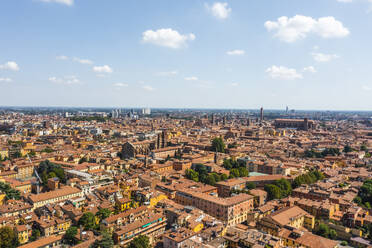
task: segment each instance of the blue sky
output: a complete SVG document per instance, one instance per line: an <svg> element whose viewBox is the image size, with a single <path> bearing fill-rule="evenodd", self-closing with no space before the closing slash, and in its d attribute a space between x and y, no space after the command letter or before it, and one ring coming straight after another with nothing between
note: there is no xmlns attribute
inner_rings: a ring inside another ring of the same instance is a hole
<svg viewBox="0 0 372 248"><path fill-rule="evenodd" d="M372 2L368 0L235 0L228 1L168 0L149 1L128 0L0 0L0 106L79 106L116 107L247 108L265 108L284 109L286 105L295 109L372 110Z"/></svg>

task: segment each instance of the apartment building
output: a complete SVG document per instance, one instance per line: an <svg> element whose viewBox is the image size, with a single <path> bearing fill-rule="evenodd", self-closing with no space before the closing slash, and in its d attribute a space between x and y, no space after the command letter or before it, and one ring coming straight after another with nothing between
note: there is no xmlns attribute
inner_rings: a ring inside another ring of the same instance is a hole
<svg viewBox="0 0 372 248"><path fill-rule="evenodd" d="M33 209L37 208L47 205L45 204L50 204L67 200L76 197L81 197L83 194L81 190L77 188L68 186L65 186L65 187L52 191L39 194L32 194L27 198L30 203L33 204Z"/></svg>
<svg viewBox="0 0 372 248"><path fill-rule="evenodd" d="M208 214L224 222L229 226L241 223L247 220L249 212L251 212L253 208L254 197L250 195L246 194L241 194L228 198L221 198L208 194L196 192L188 190L181 190L176 193L175 201L180 204L193 206L202 210Z"/></svg>

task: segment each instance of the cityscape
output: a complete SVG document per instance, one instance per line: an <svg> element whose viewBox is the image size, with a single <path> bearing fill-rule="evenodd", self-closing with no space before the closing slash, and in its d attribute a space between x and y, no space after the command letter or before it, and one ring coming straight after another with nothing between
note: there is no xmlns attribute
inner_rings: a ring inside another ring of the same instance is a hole
<svg viewBox="0 0 372 248"><path fill-rule="evenodd" d="M0 248L283 248L372 248L372 84L370 54L372 39L372 2L367 0L272 0L252 1L234 0L223 2L208 0L121 1L83 0L2 0L0 4L0 174Z"/></svg>

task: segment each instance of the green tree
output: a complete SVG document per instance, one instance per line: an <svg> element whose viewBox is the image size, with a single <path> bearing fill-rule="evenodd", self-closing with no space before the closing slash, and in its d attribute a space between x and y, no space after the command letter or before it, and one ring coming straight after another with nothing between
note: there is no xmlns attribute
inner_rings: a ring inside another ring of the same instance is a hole
<svg viewBox="0 0 372 248"><path fill-rule="evenodd" d="M77 227L75 226L71 226L66 232L63 238L66 243L70 245L75 245L77 242L77 240L75 236L77 235L78 231Z"/></svg>
<svg viewBox="0 0 372 248"><path fill-rule="evenodd" d="M31 157L37 156L36 155L35 151L32 151L27 154Z"/></svg>
<svg viewBox="0 0 372 248"><path fill-rule="evenodd" d="M206 184L208 184L214 186L216 183L215 177L211 174L209 174L206 179Z"/></svg>
<svg viewBox="0 0 372 248"><path fill-rule="evenodd" d="M362 146L361 144L360 150L363 151L367 152L368 150L367 146L363 144Z"/></svg>
<svg viewBox="0 0 372 248"><path fill-rule="evenodd" d="M223 166L224 168L228 170L230 170L234 167L233 166L231 162L231 159L226 159L225 161L224 159Z"/></svg>
<svg viewBox="0 0 372 248"><path fill-rule="evenodd" d="M150 248L150 242L148 237L143 235L140 235L132 240L129 245L128 248Z"/></svg>
<svg viewBox="0 0 372 248"><path fill-rule="evenodd" d="M34 241L38 239L41 235L40 230L38 229L33 229L32 232L32 234L30 238L30 241Z"/></svg>
<svg viewBox="0 0 372 248"><path fill-rule="evenodd" d="M217 137L212 140L212 151L215 151L223 153L225 152L225 148L226 146L222 138L221 137Z"/></svg>
<svg viewBox="0 0 372 248"><path fill-rule="evenodd" d="M114 242L111 235L107 232L106 231L102 233L102 239L100 240L96 240L91 247L92 248L113 248L114 246Z"/></svg>
<svg viewBox="0 0 372 248"><path fill-rule="evenodd" d="M255 183L252 182L248 182L246 183L246 187L249 191L251 189L255 189L256 187Z"/></svg>
<svg viewBox="0 0 372 248"><path fill-rule="evenodd" d="M225 174L221 174L221 180L223 181L228 179L228 176Z"/></svg>
<svg viewBox="0 0 372 248"><path fill-rule="evenodd" d="M95 217L93 213L89 212L85 212L87 213L84 213L80 219L79 218L78 224L83 226L86 230L91 230L95 229L96 225L95 221Z"/></svg>
<svg viewBox="0 0 372 248"><path fill-rule="evenodd" d="M279 179L281 180L276 180L274 184L280 189L281 198L282 198L286 197L290 195L292 191L292 187L290 182L288 180L284 179Z"/></svg>
<svg viewBox="0 0 372 248"><path fill-rule="evenodd" d="M276 199L280 199L281 197L281 195L280 188L273 184L266 184L264 187L264 189L267 193L268 194L268 198L269 200Z"/></svg>
<svg viewBox="0 0 372 248"><path fill-rule="evenodd" d="M187 169L186 172L186 178L187 178L196 182L199 182L199 173L195 171L192 169Z"/></svg>
<svg viewBox="0 0 372 248"><path fill-rule="evenodd" d="M86 157L84 157L80 159L78 163L81 164L87 162L88 162Z"/></svg>
<svg viewBox="0 0 372 248"><path fill-rule="evenodd" d="M9 184L2 182L0 182L0 191L5 193L6 195L6 200L12 199L19 200L20 198L20 191L19 191L15 189L11 188Z"/></svg>
<svg viewBox="0 0 372 248"><path fill-rule="evenodd" d="M343 242L342 240L341 244L340 242L341 246L348 246L348 242L344 240Z"/></svg>
<svg viewBox="0 0 372 248"><path fill-rule="evenodd" d="M346 145L343 150L343 152L348 153L353 151L353 149L348 145Z"/></svg>
<svg viewBox="0 0 372 248"><path fill-rule="evenodd" d="M330 229L329 234L329 238L334 240L335 239L337 238L337 233L334 229Z"/></svg>
<svg viewBox="0 0 372 248"><path fill-rule="evenodd" d="M61 166L50 162L51 161L45 160L40 163L38 168L37 171L40 176L45 186L47 184L47 180L50 178L49 175L56 177L58 177L62 183L65 183L66 181L64 170ZM50 174L52 172L55 174Z"/></svg>
<svg viewBox="0 0 372 248"><path fill-rule="evenodd" d="M101 221L107 218L111 215L111 211L109 209L105 208L101 208L96 214L96 215L100 220Z"/></svg>
<svg viewBox="0 0 372 248"><path fill-rule="evenodd" d="M239 169L235 168L234 168L230 170L230 176L231 178L240 177L240 174Z"/></svg>
<svg viewBox="0 0 372 248"><path fill-rule="evenodd" d="M50 153L54 152L54 150L52 148L48 147L44 148L41 152Z"/></svg>
<svg viewBox="0 0 372 248"><path fill-rule="evenodd" d="M372 179L368 179L370 180L366 180L361 187L358 193L358 196L359 198L355 200L359 201L359 205L363 206L363 205L368 208L371 208L372 202ZM360 201L359 199L360 197Z"/></svg>
<svg viewBox="0 0 372 248"><path fill-rule="evenodd" d="M53 178L57 177L55 173L56 172L51 171L53 172L49 172L48 177L49 178Z"/></svg>
<svg viewBox="0 0 372 248"><path fill-rule="evenodd" d="M222 181L221 180L221 176L223 176L216 173L212 173L210 174L214 177L215 181L216 182Z"/></svg>
<svg viewBox="0 0 372 248"><path fill-rule="evenodd" d="M354 198L353 202L354 202L359 205L361 205L363 203L361 197L358 196Z"/></svg>
<svg viewBox="0 0 372 248"><path fill-rule="evenodd" d="M324 224L325 223L320 223L316 231L316 234L321 236L327 238L329 237L330 231L328 225Z"/></svg>
<svg viewBox="0 0 372 248"><path fill-rule="evenodd" d="M239 176L242 177L247 177L249 176L249 172L247 168L245 167L240 167L238 168L239 172Z"/></svg>
<svg viewBox="0 0 372 248"><path fill-rule="evenodd" d="M5 226L0 228L0 248L10 248L17 247L18 240L16 234L12 228L8 226Z"/></svg>

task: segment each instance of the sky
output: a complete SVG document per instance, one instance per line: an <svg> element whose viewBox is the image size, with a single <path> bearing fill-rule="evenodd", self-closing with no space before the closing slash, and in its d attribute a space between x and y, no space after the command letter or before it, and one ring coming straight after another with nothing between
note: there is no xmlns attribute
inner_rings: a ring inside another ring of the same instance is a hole
<svg viewBox="0 0 372 248"><path fill-rule="evenodd" d="M372 110L372 0L233 0L229 1L171 0L146 1L142 0L0 0L0 106L130 107L256 109L262 106L267 109L284 109L288 105L290 109L333 110Z"/></svg>

